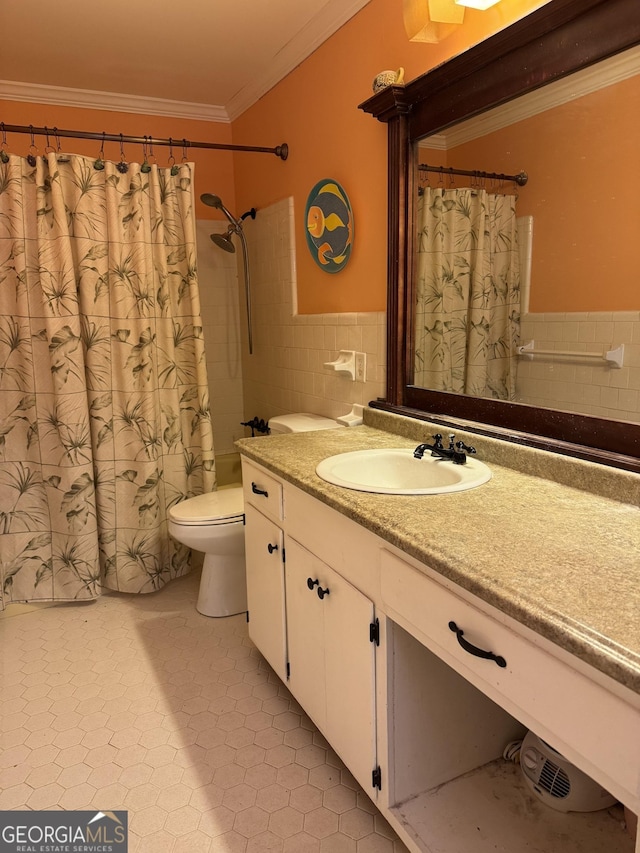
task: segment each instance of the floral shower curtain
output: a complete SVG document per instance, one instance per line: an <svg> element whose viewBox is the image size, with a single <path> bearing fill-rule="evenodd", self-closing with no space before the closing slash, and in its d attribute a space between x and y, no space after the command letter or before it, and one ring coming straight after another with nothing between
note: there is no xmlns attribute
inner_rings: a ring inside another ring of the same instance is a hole
<svg viewBox="0 0 640 853"><path fill-rule="evenodd" d="M484 189L447 189L426 186L418 199L418 259L416 305L416 336L414 384L425 388L507 400L514 399L516 373L515 356L520 324L520 287L515 196L488 194Z"/></svg>
<svg viewBox="0 0 640 853"><path fill-rule="evenodd" d="M130 164L123 174L121 164L106 163L100 172L89 159L75 155L59 159L54 153L28 160L13 155L0 166L0 605L14 601L91 599L104 588L137 593L152 591L189 570L190 551L168 537L167 508L186 497L215 488L215 469L196 271L193 166L186 163L172 170Z"/></svg>

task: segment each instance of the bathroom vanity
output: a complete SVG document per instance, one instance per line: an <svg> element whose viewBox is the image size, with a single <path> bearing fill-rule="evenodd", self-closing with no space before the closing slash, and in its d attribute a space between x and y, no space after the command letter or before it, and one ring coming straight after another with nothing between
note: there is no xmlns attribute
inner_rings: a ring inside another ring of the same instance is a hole
<svg viewBox="0 0 640 853"><path fill-rule="evenodd" d="M624 825L621 806L590 813L561 813L541 802L526 788L518 765L501 758L505 745L531 729L635 813L640 807L640 476L511 446L491 439L474 440L479 455L492 469L492 480L478 488L457 494L408 496L360 493L324 482L314 473L318 462L337 453L375 447L411 447L429 437L429 424L385 415L389 424L238 441L244 464L249 635L410 850L443 853L544 851L548 853L640 853ZM469 652L470 645L494 655L481 658ZM577 487L589 482L598 493Z"/></svg>

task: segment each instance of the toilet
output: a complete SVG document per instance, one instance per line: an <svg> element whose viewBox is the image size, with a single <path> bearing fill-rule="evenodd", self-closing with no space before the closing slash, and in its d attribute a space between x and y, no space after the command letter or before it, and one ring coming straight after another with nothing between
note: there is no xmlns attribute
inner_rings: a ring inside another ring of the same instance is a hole
<svg viewBox="0 0 640 853"><path fill-rule="evenodd" d="M244 514L243 491L240 485L186 499L170 508L168 516L168 531L173 538L192 549L205 553L198 599L196 609L205 616L217 617L228 616L244 612L247 608L244 547Z"/></svg>
<svg viewBox="0 0 640 853"><path fill-rule="evenodd" d="M242 486L232 486L184 500L170 508L168 515L168 531L173 538L190 548L205 554L196 609L203 615L211 617L223 617L245 612L247 607L244 531L244 507ZM271 434L282 434L324 429L343 428L334 420L309 413L298 413L273 417L269 422Z"/></svg>

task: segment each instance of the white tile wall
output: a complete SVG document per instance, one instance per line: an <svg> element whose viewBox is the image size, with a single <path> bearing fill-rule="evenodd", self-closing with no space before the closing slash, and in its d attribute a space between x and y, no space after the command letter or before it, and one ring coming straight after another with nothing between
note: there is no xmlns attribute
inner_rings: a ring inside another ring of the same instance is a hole
<svg viewBox="0 0 640 853"><path fill-rule="evenodd" d="M523 344L533 339L537 348L598 353L615 348L620 344L625 345L624 366L619 369L597 359L575 358L559 356L538 356L518 359L517 400L524 403L620 420L640 421L640 311L625 312L598 312L539 314L524 314L521 323L521 340Z"/></svg>
<svg viewBox="0 0 640 853"><path fill-rule="evenodd" d="M225 232L226 228L224 222L201 220L197 222L197 253L199 286L211 404L215 452L217 456L235 451L233 441L246 433L240 423L243 419L242 363L239 315L238 280L236 262L238 255L227 253L213 244L209 235L214 232Z"/></svg>
<svg viewBox="0 0 640 853"><path fill-rule="evenodd" d="M247 347L244 314L242 308L243 370L245 419L256 417L267 419L278 414L303 411L334 417L347 413L353 403L365 404L383 394L385 381L385 312L308 315L296 315L296 255L293 199L285 199L259 211L254 221L246 219L244 224L249 250L252 297L254 351L250 357ZM365 352L367 359L365 382L355 382L324 367L324 363L335 360L341 348Z"/></svg>

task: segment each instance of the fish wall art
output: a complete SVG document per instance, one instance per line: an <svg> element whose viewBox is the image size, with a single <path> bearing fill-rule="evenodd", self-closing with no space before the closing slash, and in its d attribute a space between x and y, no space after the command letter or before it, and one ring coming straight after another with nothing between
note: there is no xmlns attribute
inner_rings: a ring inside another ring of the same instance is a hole
<svg viewBox="0 0 640 853"><path fill-rule="evenodd" d="M305 213L307 245L316 263L327 273L337 273L346 266L352 250L354 225L351 207L346 193L337 181L330 179L325 179L315 184L308 197Z"/></svg>

